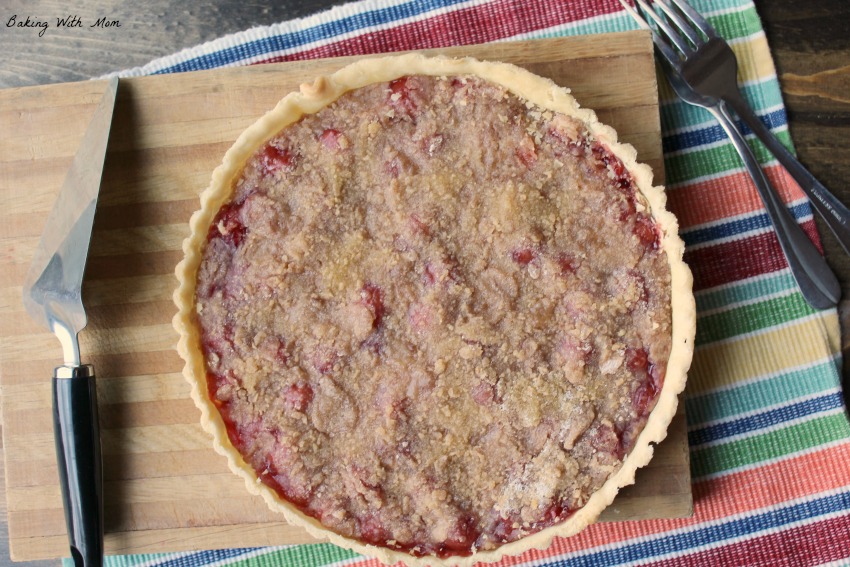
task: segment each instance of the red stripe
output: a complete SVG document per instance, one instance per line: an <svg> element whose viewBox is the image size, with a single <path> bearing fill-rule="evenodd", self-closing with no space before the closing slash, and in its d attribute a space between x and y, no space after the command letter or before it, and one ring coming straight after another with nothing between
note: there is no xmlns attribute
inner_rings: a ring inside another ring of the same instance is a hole
<svg viewBox="0 0 850 567"><path fill-rule="evenodd" d="M687 228L736 216L764 210L764 206L749 175L742 172L736 172L725 176L684 184L668 192L668 207L677 217L682 228ZM777 165L764 168L765 173L772 185L779 193L786 203L800 199L805 196L800 188L785 169Z"/></svg>
<svg viewBox="0 0 850 567"><path fill-rule="evenodd" d="M786 268L787 264L775 233L771 231L761 234L710 246L693 249L686 249L685 260L694 273L694 290L702 290L752 277L775 272ZM815 243L819 250L822 250L814 219L800 224L802 228Z"/></svg>
<svg viewBox="0 0 850 567"><path fill-rule="evenodd" d="M749 566L804 565L817 565L850 557L850 517L846 515L785 530L723 546L647 564L659 567L686 567L698 565L745 565Z"/></svg>
<svg viewBox="0 0 850 567"><path fill-rule="evenodd" d="M592 0L581 0L559 7L547 0L501 0L489 4L462 8L421 20L398 25L392 28L365 32L355 37L340 40L330 44L298 52L273 57L256 63L267 63L341 56L358 55L484 43L532 31L620 11L623 7L615 0L596 1Z"/></svg>

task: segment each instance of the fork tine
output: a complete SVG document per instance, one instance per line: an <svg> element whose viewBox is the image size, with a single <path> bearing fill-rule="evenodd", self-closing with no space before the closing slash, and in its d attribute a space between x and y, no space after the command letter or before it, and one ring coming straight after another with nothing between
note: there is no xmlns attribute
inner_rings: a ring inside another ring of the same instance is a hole
<svg viewBox="0 0 850 567"><path fill-rule="evenodd" d="M647 16L652 19L655 26L653 30L653 38L660 38L660 32L666 36L667 42L672 43L682 54L686 55L694 51L691 45L681 36L662 18L655 11L645 0L636 0L636 2ZM665 53L671 63L678 64L680 58L674 53L672 58ZM658 45L658 40L655 44Z"/></svg>
<svg viewBox="0 0 850 567"><path fill-rule="evenodd" d="M669 0L657 0L655 3L661 8L668 20L678 28L681 32L685 34L692 44L697 47L701 46L705 42L698 32L689 21L687 21L675 10L668 4Z"/></svg>
<svg viewBox="0 0 850 567"><path fill-rule="evenodd" d="M621 4L624 8L642 29L644 29L652 31L651 28L642 15L637 11L625 0L619 0Z"/></svg>
<svg viewBox="0 0 850 567"><path fill-rule="evenodd" d="M650 26L646 19L639 11L634 8L625 0L619 0L621 4L641 28L651 31L653 41L660 54L665 58L666 62L675 67L681 64L680 55Z"/></svg>
<svg viewBox="0 0 850 567"><path fill-rule="evenodd" d="M720 38L716 31L709 22L684 0L666 0L673 4L683 14L703 33L709 38Z"/></svg>

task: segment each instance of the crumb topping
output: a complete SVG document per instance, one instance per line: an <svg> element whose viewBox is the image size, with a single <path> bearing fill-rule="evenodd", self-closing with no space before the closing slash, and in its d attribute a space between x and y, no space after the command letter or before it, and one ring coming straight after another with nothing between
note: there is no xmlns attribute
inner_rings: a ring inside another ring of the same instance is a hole
<svg viewBox="0 0 850 567"><path fill-rule="evenodd" d="M662 386L671 346L670 272L657 227L624 164L572 118L527 103L501 87L477 78L412 76L351 91L326 108L287 127L254 154L211 225L197 280L196 311L207 368L209 392L228 428L229 438L264 484L333 531L361 541L423 555L464 555L510 542L570 517L617 470L636 440Z"/></svg>

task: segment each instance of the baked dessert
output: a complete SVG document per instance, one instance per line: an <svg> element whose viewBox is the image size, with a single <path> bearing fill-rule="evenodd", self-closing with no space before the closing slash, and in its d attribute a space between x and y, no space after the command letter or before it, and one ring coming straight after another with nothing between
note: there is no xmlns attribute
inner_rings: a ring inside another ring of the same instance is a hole
<svg viewBox="0 0 850 567"><path fill-rule="evenodd" d="M274 509L319 536L390 562L464 564L547 545L554 535L572 535L591 522L652 455L650 444L664 438L690 363L695 323L690 274L684 263L675 220L665 209L662 189L652 186L650 168L636 163L634 151L554 83L507 64L408 55L360 61L287 97L236 141L202 196L177 274L179 348L204 424L236 473Z"/></svg>

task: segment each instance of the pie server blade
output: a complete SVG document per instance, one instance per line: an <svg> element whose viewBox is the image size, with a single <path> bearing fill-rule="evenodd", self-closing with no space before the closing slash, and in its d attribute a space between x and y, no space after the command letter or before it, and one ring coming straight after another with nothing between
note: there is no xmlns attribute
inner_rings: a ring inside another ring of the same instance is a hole
<svg viewBox="0 0 850 567"><path fill-rule="evenodd" d="M63 348L64 364L53 371L53 415L58 467L72 558L76 566L101 566L103 561L102 468L94 370L91 365L81 364L78 335L88 322L80 295L118 85L118 78L110 80L68 172L50 215L24 282L23 303L30 316L57 336Z"/></svg>

